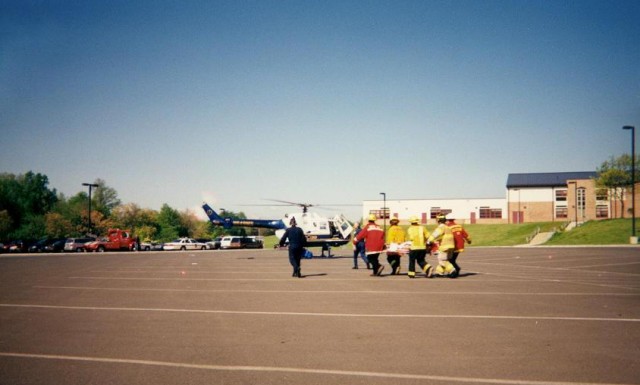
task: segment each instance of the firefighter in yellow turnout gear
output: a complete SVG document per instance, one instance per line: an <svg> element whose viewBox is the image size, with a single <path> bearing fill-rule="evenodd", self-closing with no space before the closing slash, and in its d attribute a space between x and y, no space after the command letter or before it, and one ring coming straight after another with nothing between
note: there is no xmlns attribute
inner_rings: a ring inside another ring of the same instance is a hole
<svg viewBox="0 0 640 385"><path fill-rule="evenodd" d="M409 254L408 278L415 278L416 273L415 270L416 261L428 279L432 276L433 268L426 261L427 247L426 243L429 238L429 232L424 226L420 225L417 217L413 216L410 219L411 226L407 229L407 240L411 242L411 248Z"/></svg>
<svg viewBox="0 0 640 385"><path fill-rule="evenodd" d="M432 245L432 252L434 252L438 260L438 265L435 271L436 276L457 277L457 272L454 266L450 261L455 250L454 236L450 227L446 225L446 218L443 214L437 216L438 225L428 239L428 244Z"/></svg>
<svg viewBox="0 0 640 385"><path fill-rule="evenodd" d="M401 248L405 241L405 232L399 225L399 219L394 217L390 221L391 225L387 231L386 243L387 249L387 260L392 270L391 274L394 275L400 274L401 266L401 260L402 252Z"/></svg>

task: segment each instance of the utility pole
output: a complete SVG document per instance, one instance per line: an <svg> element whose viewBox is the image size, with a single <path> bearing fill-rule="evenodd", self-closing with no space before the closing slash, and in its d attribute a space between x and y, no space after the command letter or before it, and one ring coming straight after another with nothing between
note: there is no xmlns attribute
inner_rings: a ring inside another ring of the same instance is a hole
<svg viewBox="0 0 640 385"><path fill-rule="evenodd" d="M89 188L89 200L88 219L88 228L90 233L92 230L91 218L92 200L92 188L96 188L100 186L97 184L86 183L82 183L83 186L88 186Z"/></svg>

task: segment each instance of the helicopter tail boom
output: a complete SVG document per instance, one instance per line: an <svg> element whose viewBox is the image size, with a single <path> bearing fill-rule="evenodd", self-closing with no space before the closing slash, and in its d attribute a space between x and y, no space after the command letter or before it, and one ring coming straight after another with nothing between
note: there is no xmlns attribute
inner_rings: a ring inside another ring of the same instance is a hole
<svg viewBox="0 0 640 385"><path fill-rule="evenodd" d="M236 220L229 218L224 218L219 215L205 202L202 207L212 224L218 226L222 226L226 229L236 226L245 227L256 227L276 229L282 229L287 228L281 220L240 219Z"/></svg>

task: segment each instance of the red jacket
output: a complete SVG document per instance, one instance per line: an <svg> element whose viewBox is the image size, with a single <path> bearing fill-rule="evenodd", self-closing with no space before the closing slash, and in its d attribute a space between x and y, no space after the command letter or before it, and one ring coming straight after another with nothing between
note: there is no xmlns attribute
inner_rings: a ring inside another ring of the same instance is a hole
<svg viewBox="0 0 640 385"><path fill-rule="evenodd" d="M452 230L454 241L454 250L458 252L464 251L464 247L465 241L470 244L471 239L465 229L460 225L456 223L451 219L446 225Z"/></svg>
<svg viewBox="0 0 640 385"><path fill-rule="evenodd" d="M374 254L379 253L383 251L385 247L384 232L382 228L378 226L373 222L369 222L358 234L354 239L353 243L356 244L358 241L363 240L365 241L365 248L367 254Z"/></svg>

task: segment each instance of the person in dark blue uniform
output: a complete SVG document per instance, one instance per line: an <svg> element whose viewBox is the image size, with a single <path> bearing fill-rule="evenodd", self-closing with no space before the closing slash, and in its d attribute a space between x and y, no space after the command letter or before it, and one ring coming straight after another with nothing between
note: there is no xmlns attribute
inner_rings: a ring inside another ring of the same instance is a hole
<svg viewBox="0 0 640 385"><path fill-rule="evenodd" d="M288 245L289 261L293 268L293 272L292 277L302 278L301 271L301 259L304 253L306 244L306 238L302 229L296 226L295 216L290 222L290 227L286 229L286 230L279 242L280 247L283 247L288 239L289 247Z"/></svg>

